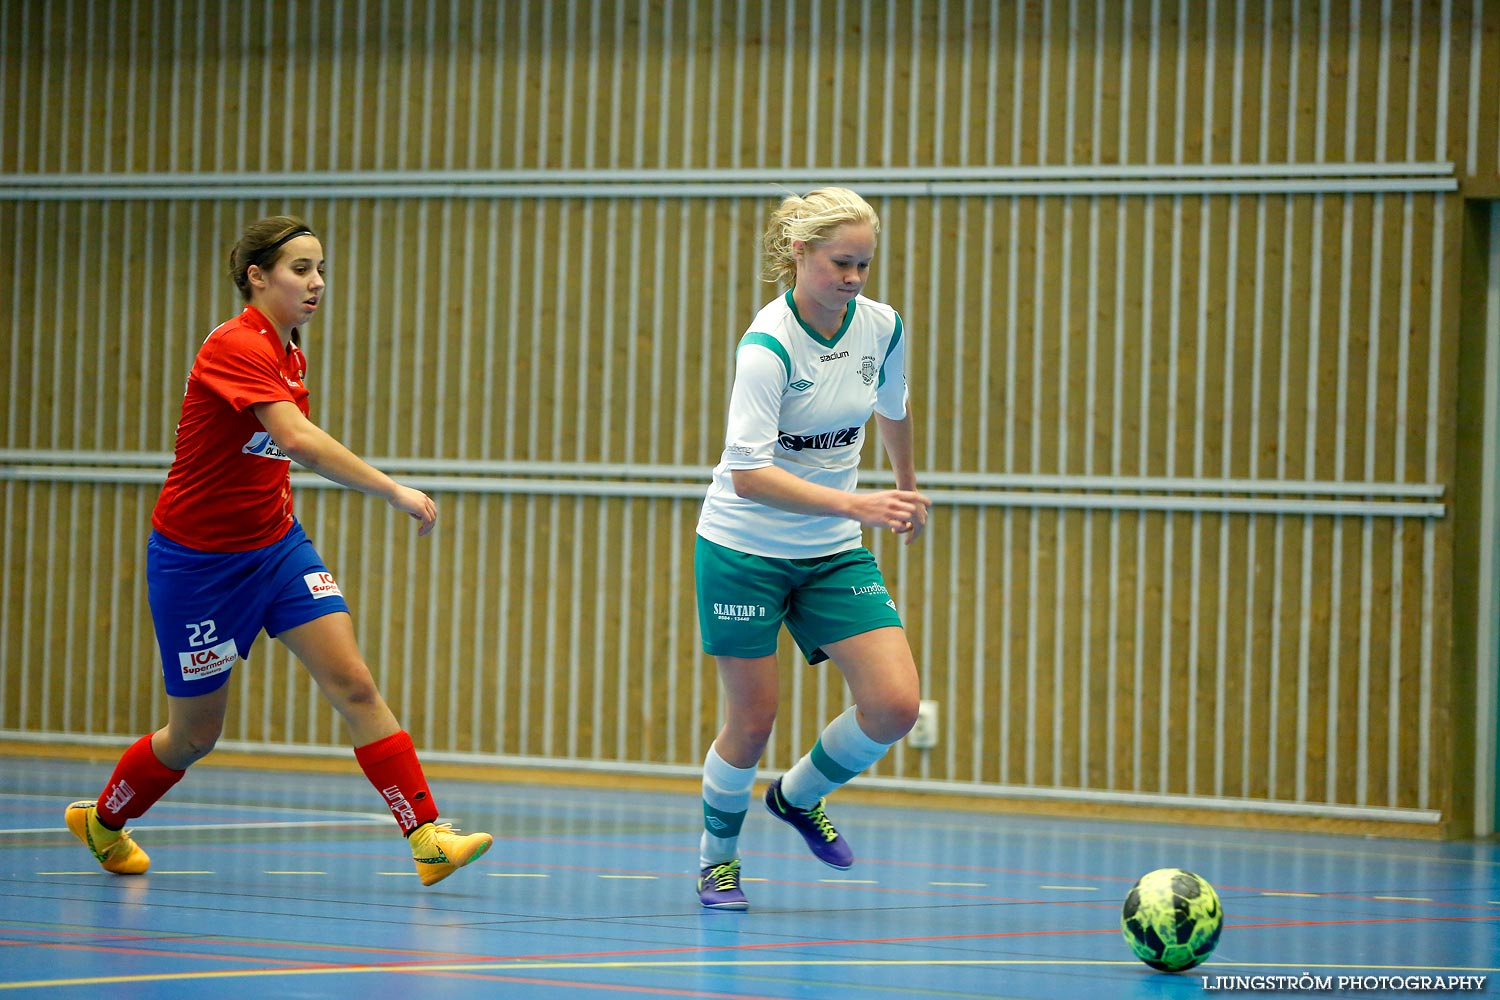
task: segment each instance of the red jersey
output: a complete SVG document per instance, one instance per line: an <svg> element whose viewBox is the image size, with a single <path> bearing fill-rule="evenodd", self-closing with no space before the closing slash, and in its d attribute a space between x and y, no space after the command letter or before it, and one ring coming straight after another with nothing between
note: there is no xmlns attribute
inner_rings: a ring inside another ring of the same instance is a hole
<svg viewBox="0 0 1500 1000"><path fill-rule="evenodd" d="M294 402L305 415L309 415L305 357L295 344L284 348L274 327L260 311L248 305L240 315L213 330L200 348L188 378L181 419L177 427L174 461L152 515L153 528L169 539L190 548L213 552L238 552L266 546L281 539L294 521L290 482L290 459L279 449L252 410L252 404L285 400Z"/></svg>

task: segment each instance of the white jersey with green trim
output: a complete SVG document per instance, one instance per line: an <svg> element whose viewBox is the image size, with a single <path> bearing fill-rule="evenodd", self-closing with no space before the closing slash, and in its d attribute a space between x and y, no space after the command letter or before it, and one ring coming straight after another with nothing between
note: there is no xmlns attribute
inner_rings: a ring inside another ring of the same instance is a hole
<svg viewBox="0 0 1500 1000"><path fill-rule="evenodd" d="M736 347L735 376L728 411L726 444L703 505L696 531L712 542L744 552L776 558L804 558L831 554L860 546L863 526L849 518L795 513L737 496L731 472L776 466L808 481L848 492L856 489L864 428L874 412L898 421L906 416L908 396L903 328L899 314L890 306L858 295L849 303L841 329L831 338L822 337L801 321L790 290L761 309Z"/></svg>

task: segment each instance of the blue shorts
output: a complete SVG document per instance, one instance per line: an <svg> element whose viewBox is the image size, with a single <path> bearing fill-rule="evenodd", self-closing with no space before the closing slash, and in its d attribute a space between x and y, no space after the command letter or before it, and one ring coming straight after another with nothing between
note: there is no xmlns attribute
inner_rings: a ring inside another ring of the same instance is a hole
<svg viewBox="0 0 1500 1000"><path fill-rule="evenodd" d="M263 628L270 637L325 615L349 610L338 586L296 520L285 536L274 544L245 552L213 553L182 546L153 531L147 545L148 596L159 647L166 690L170 696L189 697L213 692L226 683L236 662L249 656L252 644Z"/></svg>

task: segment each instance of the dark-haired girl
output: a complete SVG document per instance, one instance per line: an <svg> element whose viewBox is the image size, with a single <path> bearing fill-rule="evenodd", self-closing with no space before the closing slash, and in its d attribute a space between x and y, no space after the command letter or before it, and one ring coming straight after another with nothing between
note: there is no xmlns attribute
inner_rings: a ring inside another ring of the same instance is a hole
<svg viewBox="0 0 1500 1000"><path fill-rule="evenodd" d="M107 871L121 875L145 873L150 859L123 827L144 813L213 748L222 730L228 702L228 680L262 629L291 649L347 724L358 762L407 837L421 883L431 885L482 855L493 841L489 833L461 834L437 820L438 812L411 741L380 694L357 646L348 606L336 581L294 517L289 468L293 461L340 485L376 496L419 522L418 535L427 535L437 519L433 500L367 464L311 421L300 330L314 317L326 292L324 247L309 226L294 217L276 216L251 223L230 253L230 275L247 304L241 313L213 330L201 346L189 375L170 472L153 512L147 555L148 590L168 700L168 724L128 747L97 800L74 802L66 811L66 824Z"/></svg>

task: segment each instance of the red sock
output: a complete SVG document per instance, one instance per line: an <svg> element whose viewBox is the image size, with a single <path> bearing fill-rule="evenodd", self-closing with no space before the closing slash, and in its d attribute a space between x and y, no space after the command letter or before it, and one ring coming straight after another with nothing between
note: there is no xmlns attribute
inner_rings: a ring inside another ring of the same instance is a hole
<svg viewBox="0 0 1500 1000"><path fill-rule="evenodd" d="M355 749L356 759L373 786L381 793L404 834L409 834L420 825L436 820L438 813L408 732L400 732Z"/></svg>
<svg viewBox="0 0 1500 1000"><path fill-rule="evenodd" d="M131 745L120 758L112 775L98 799L97 808L100 821L110 828L122 828L130 820L142 815L182 778L186 771L169 769L155 754L151 745L152 735L148 734Z"/></svg>

